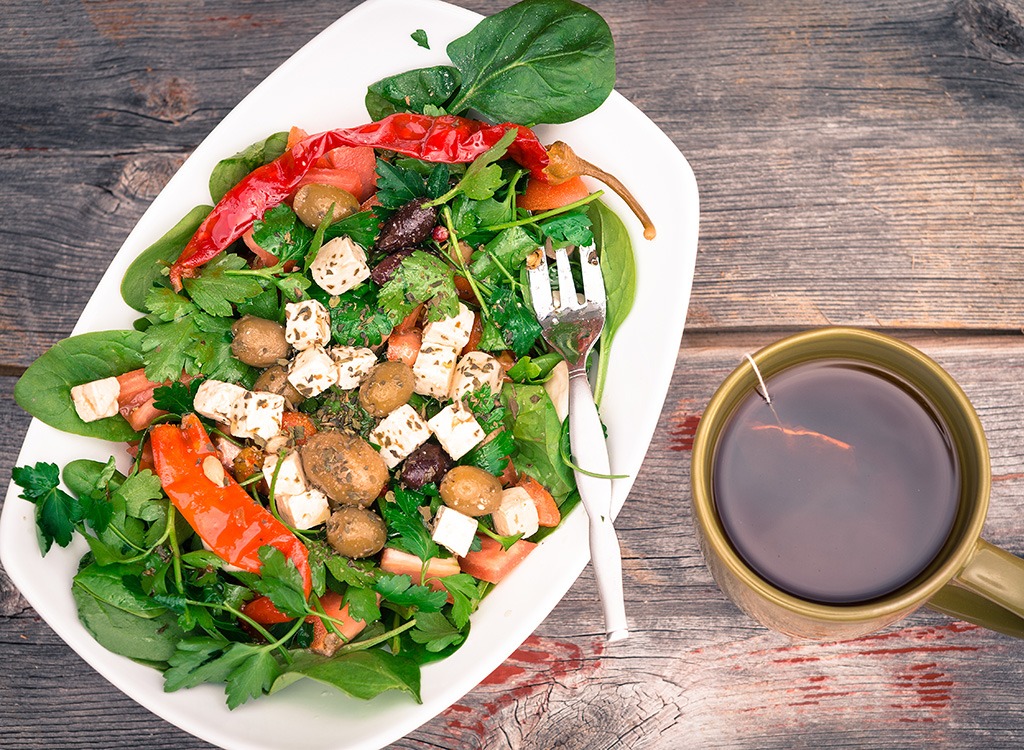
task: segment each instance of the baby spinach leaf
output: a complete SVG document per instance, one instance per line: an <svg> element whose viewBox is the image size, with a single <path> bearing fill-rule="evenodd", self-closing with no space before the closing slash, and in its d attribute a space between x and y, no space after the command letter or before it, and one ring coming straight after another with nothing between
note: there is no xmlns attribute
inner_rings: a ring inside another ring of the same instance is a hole
<svg viewBox="0 0 1024 750"><path fill-rule="evenodd" d="M549 396L542 385L507 384L503 389L502 396L509 414L514 415L510 427L518 450L513 456L513 462L518 472L528 474L546 487L557 500L568 495L575 487L572 471L562 460L559 444L562 426Z"/></svg>
<svg viewBox="0 0 1024 750"><path fill-rule="evenodd" d="M420 669L413 660L378 649L369 649L344 653L333 657L326 657L308 651L293 653L294 657L282 675L275 680L270 692L275 692L304 676L335 687L353 697L368 700L389 690L398 690L409 694L420 704Z"/></svg>
<svg viewBox="0 0 1024 750"><path fill-rule="evenodd" d="M595 110L610 95L615 79L614 43L607 24L599 14L570 0L525 0L483 20L467 34L451 42L447 48L448 56L461 73L462 86L448 110L457 114L471 107L496 122L509 121L524 124L569 122Z"/></svg>
<svg viewBox="0 0 1024 750"><path fill-rule="evenodd" d="M71 433L116 442L122 442L137 439L138 435L119 414L88 423L81 420L73 407L70 392L73 386L108 377L120 375L143 366L143 334L135 331L106 331L82 334L65 339L57 343L30 365L15 386L14 394L16 402L28 413L54 428Z"/></svg>
<svg viewBox="0 0 1024 750"><path fill-rule="evenodd" d="M599 343L600 353L594 391L596 400L599 404L603 392L612 342L633 306L636 292L636 264L630 237L621 219L603 203L596 201L590 205L588 212L593 222L593 230L599 254L602 273L607 296L606 321Z"/></svg>
<svg viewBox="0 0 1024 750"><path fill-rule="evenodd" d="M221 161L214 167L209 182L211 196L216 203L242 179L255 169L274 160L282 155L287 147L288 132L278 132L261 141L252 144L236 154Z"/></svg>
<svg viewBox="0 0 1024 750"><path fill-rule="evenodd" d="M72 593L78 609L79 618L85 627L100 645L112 652L136 660L159 666L164 664L175 654L176 644L185 636L173 614L166 613L149 618L138 617L97 598L81 586L72 586Z"/></svg>
<svg viewBox="0 0 1024 750"><path fill-rule="evenodd" d="M444 65L412 70L379 80L368 87L365 103L369 114L374 121L382 119L396 112L408 112L423 113L426 106L444 107L459 87L460 79L458 71L454 67Z"/></svg>
<svg viewBox="0 0 1024 750"><path fill-rule="evenodd" d="M422 29L416 29L410 36L417 44L419 46L425 49L430 49L430 47L426 32Z"/></svg>
<svg viewBox="0 0 1024 750"><path fill-rule="evenodd" d="M151 618L164 613L167 609L163 605L144 594L138 582L138 566L115 564L101 566L95 563L87 566L78 572L74 578L74 586L84 589L97 599L136 617Z"/></svg>
<svg viewBox="0 0 1024 750"><path fill-rule="evenodd" d="M194 208L163 236L138 256L127 269L121 283L120 289L123 300L131 307L140 312L147 312L146 297L152 287L164 278L164 269L176 260L201 223L212 210L211 206L202 205Z"/></svg>

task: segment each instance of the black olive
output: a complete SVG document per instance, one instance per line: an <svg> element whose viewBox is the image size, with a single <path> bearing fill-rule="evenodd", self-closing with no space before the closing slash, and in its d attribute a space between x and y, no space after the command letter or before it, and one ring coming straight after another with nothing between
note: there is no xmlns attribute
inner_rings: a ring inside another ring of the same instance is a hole
<svg viewBox="0 0 1024 750"><path fill-rule="evenodd" d="M437 220L437 212L433 206L424 206L428 198L417 198L401 206L382 226L376 245L378 250L388 253L404 248L412 247L424 241L432 232Z"/></svg>
<svg viewBox="0 0 1024 750"><path fill-rule="evenodd" d="M412 489L419 489L428 484L439 484L444 476L453 467L454 461L437 443L427 442L422 445L406 458L401 470L400 479L403 485Z"/></svg>

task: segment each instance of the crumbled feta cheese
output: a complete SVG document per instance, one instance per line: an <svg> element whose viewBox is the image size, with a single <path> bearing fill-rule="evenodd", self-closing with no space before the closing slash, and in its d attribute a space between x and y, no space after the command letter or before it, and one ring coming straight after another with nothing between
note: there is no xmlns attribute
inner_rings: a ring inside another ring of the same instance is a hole
<svg viewBox="0 0 1024 750"><path fill-rule="evenodd" d="M267 392L258 392L246 391L237 403L231 424L231 435L243 438L259 438L266 441L281 432L285 400L283 396Z"/></svg>
<svg viewBox="0 0 1024 750"><path fill-rule="evenodd" d="M424 344L434 344L453 347L458 351L462 350L469 341L474 320L474 312L464 303L460 302L458 315L429 323L424 327L422 340Z"/></svg>
<svg viewBox="0 0 1024 750"><path fill-rule="evenodd" d="M326 523L331 514L329 502L325 494L313 487L299 494L279 496L275 500L278 511L283 521L291 527L301 530L309 529Z"/></svg>
<svg viewBox="0 0 1024 750"><path fill-rule="evenodd" d="M406 404L394 410L370 433L369 440L380 447L380 454L390 470L394 468L430 437L430 429L413 407Z"/></svg>
<svg viewBox="0 0 1024 750"><path fill-rule="evenodd" d="M371 349L362 347L338 346L328 350L335 364L336 372L336 384L340 389L349 390L358 387L369 372L377 362L377 357Z"/></svg>
<svg viewBox="0 0 1024 750"><path fill-rule="evenodd" d="M435 519L432 540L438 544L446 548L454 554L461 557L466 555L469 551L478 528L478 523L476 519L465 515L447 506L440 506Z"/></svg>
<svg viewBox="0 0 1024 750"><path fill-rule="evenodd" d="M116 415L119 409L118 402L120 391L120 384L116 377L110 377L71 387L71 395L77 415L85 422L90 422Z"/></svg>
<svg viewBox="0 0 1024 750"><path fill-rule="evenodd" d="M500 504L497 511L492 514L492 518L496 533L505 536L509 536L521 533L524 538L532 535L537 532L539 525L538 511L535 504L527 491L521 487L512 487L503 490Z"/></svg>
<svg viewBox="0 0 1024 750"><path fill-rule="evenodd" d="M280 461L280 470L277 469L279 458L278 454L269 454L265 457L262 467L262 472L267 484L273 488L275 497L296 495L307 491L306 477L301 462L298 451L293 450L287 453ZM276 484L274 479L275 471L277 473Z"/></svg>
<svg viewBox="0 0 1024 750"><path fill-rule="evenodd" d="M287 379L303 398L315 397L328 389L336 382L337 372L334 361L329 353L320 346L315 346L299 352L289 365Z"/></svg>
<svg viewBox="0 0 1024 750"><path fill-rule="evenodd" d="M299 351L312 347L326 345L330 339L330 316L328 310L317 300L308 299L293 303L286 304L286 330L285 335L286 341Z"/></svg>
<svg viewBox="0 0 1024 750"><path fill-rule="evenodd" d="M311 276L319 286L332 295L340 295L366 280L370 275L370 270L366 262L365 250L347 236L333 239L323 245L310 267Z"/></svg>
<svg viewBox="0 0 1024 750"><path fill-rule="evenodd" d="M430 396L439 399L446 399L450 393L455 371L458 350L454 347L435 344L423 344L413 366L413 372L415 377L414 390L418 394Z"/></svg>
<svg viewBox="0 0 1024 750"><path fill-rule="evenodd" d="M474 351L467 354L460 359L456 368L450 394L450 398L457 401L467 394L480 389L485 385L489 386L491 393L495 395L500 394L503 377L503 372L500 364L493 356L481 351Z"/></svg>
<svg viewBox="0 0 1024 750"><path fill-rule="evenodd" d="M222 381L211 379L205 379L198 388L194 398L194 408L197 413L214 421L225 424L230 424L235 414L239 404L246 391L243 387Z"/></svg>
<svg viewBox="0 0 1024 750"><path fill-rule="evenodd" d="M486 435L476 420L471 410L463 406L461 402L457 401L443 409L427 423L430 428L447 453L455 460L461 458L484 439Z"/></svg>

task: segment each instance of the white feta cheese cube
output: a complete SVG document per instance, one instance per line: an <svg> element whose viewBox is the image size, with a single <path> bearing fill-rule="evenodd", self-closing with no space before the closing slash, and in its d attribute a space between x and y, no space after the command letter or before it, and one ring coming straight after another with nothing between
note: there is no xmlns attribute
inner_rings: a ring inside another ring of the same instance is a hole
<svg viewBox="0 0 1024 750"><path fill-rule="evenodd" d="M445 547L454 554L461 557L466 555L469 551L478 528L477 520L447 506L441 506L435 516L432 540L438 544Z"/></svg>
<svg viewBox="0 0 1024 750"><path fill-rule="evenodd" d="M120 384L116 377L109 377L71 387L71 397L78 416L85 422L91 422L104 418L116 415L119 409L118 402L120 391Z"/></svg>
<svg viewBox="0 0 1024 750"><path fill-rule="evenodd" d="M455 460L459 459L482 441L486 435L476 420L471 410L463 406L461 402L457 401L443 409L427 423L430 428L447 453Z"/></svg>
<svg viewBox="0 0 1024 750"><path fill-rule="evenodd" d="M338 346L328 350L335 364L336 372L336 385L343 390L350 390L358 387L369 372L377 362L377 356L370 348L346 346Z"/></svg>
<svg viewBox="0 0 1024 750"><path fill-rule="evenodd" d="M288 369L287 379L303 398L315 397L328 389L336 382L337 372L334 360L323 347L315 346L299 352L290 363Z"/></svg>
<svg viewBox="0 0 1024 750"><path fill-rule="evenodd" d="M429 427L412 406L406 404L391 412L370 434L369 440L380 447L380 454L389 469L393 469L431 436Z"/></svg>
<svg viewBox="0 0 1024 750"><path fill-rule="evenodd" d="M524 538L535 534L539 527L539 520L537 508L527 491L521 487L513 487L503 490L500 504L497 511L492 514L492 518L496 533L505 536L509 536L521 533Z"/></svg>
<svg viewBox="0 0 1024 750"><path fill-rule="evenodd" d="M464 303L460 302L458 315L429 323L423 329L423 343L454 347L457 351L461 351L469 341L474 320L474 312Z"/></svg>
<svg viewBox="0 0 1024 750"><path fill-rule="evenodd" d="M214 421L225 424L230 424L243 397L247 391L243 387L222 381L211 379L205 379L198 388L194 398L194 408L197 413Z"/></svg>
<svg viewBox="0 0 1024 750"><path fill-rule="evenodd" d="M340 295L361 283L370 277L370 270L366 262L365 250L347 236L333 239L323 245L310 267L311 276L319 286L332 295Z"/></svg>
<svg viewBox="0 0 1024 750"><path fill-rule="evenodd" d="M243 438L258 438L266 441L281 432L285 400L283 396L267 392L246 391L237 403L235 412L232 418L230 429L232 435Z"/></svg>
<svg viewBox="0 0 1024 750"><path fill-rule="evenodd" d="M458 350L454 347L435 344L423 344L413 367L413 372L415 377L414 390L418 394L430 396L439 399L447 399L451 389L451 385L454 377Z"/></svg>
<svg viewBox="0 0 1024 750"><path fill-rule="evenodd" d="M283 521L291 527L301 530L310 529L323 524L329 519L331 512L328 499L324 493L314 488L296 494L276 497L276 503L278 511Z"/></svg>
<svg viewBox="0 0 1024 750"><path fill-rule="evenodd" d="M310 299L286 304L286 328L285 335L286 341L297 350L304 350L316 346L326 345L330 339L330 316L328 311L319 301Z"/></svg>
<svg viewBox="0 0 1024 750"><path fill-rule="evenodd" d="M279 454L269 454L265 457L262 467L262 473L268 485L274 488L275 497L297 495L306 491L307 487L306 479L298 451L292 450L279 459ZM275 484L275 472L277 476Z"/></svg>
<svg viewBox="0 0 1024 750"><path fill-rule="evenodd" d="M568 364L563 360L553 368L548 378L544 383L544 387L552 402L560 422L564 421L568 415L569 403L568 391L569 383Z"/></svg>
<svg viewBox="0 0 1024 750"><path fill-rule="evenodd" d="M485 385L489 386L491 394L496 395L500 392L504 374L500 364L493 356L481 351L469 352L459 360L452 383L450 398L457 401L467 394L480 389Z"/></svg>

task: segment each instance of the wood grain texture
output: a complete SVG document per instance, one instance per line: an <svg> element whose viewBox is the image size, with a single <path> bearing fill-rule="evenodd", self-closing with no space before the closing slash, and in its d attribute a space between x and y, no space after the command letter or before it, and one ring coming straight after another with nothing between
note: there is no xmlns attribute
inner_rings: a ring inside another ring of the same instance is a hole
<svg viewBox="0 0 1024 750"><path fill-rule="evenodd" d="M1018 554L1024 553L1024 336L1024 263L1021 259L1024 206L1024 3L1014 0L701 2L600 0L591 4L609 20L618 45L618 88L666 131L695 167L702 200L700 250L688 323L672 386L652 447L620 521L632 638L611 648L599 642L600 614L589 569L533 637L474 692L394 747L406 750L446 749L903 747L1018 748L1024 740L1019 698L1024 644L923 611L882 634L844 644L795 644L750 622L718 592L699 557L688 507L689 449L704 403L743 355L791 330L838 323L883 328L917 344L951 371L975 403L990 439L995 480L986 537ZM26 3L0 0L0 223L0 421L0 477L7 479L29 421L10 400L15 376L45 348L68 334L98 278L132 226L184 158L243 95L355 1L308 0L301 9L284 0L185 3L91 0ZM35 615L0 572L0 748L210 747L158 719L106 684ZM506 0L460 2L480 12L495 12Z"/></svg>

